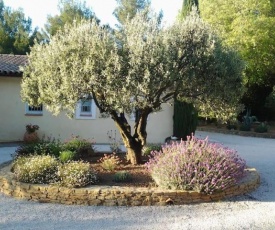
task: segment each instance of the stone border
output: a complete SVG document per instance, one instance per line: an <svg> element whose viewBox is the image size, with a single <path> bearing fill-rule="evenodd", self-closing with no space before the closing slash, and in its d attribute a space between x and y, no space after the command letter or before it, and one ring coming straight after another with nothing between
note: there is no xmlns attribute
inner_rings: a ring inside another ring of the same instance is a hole
<svg viewBox="0 0 275 230"><path fill-rule="evenodd" d="M270 132L264 133L258 133L253 131L249 131L231 130L227 130L220 128L214 128L206 126L198 126L196 129L196 131L201 131L210 132L226 134L236 135L248 137L266 138L268 138L275 139L275 134L273 133L268 133Z"/></svg>
<svg viewBox="0 0 275 230"><path fill-rule="evenodd" d="M13 197L40 202L65 204L92 205L117 206L138 206L161 205L178 205L204 202L219 201L232 196L241 195L250 192L255 189L260 185L260 177L255 168L247 168L244 177L236 186L231 187L223 192L207 195L201 194L197 192L191 191L178 190L174 191L170 190L164 190L157 188L143 188L133 187L111 186L102 186L94 185L83 188L67 188L50 185L45 185L29 184L15 181L11 172L10 173L11 164L4 163L5 165L0 166L0 192Z"/></svg>

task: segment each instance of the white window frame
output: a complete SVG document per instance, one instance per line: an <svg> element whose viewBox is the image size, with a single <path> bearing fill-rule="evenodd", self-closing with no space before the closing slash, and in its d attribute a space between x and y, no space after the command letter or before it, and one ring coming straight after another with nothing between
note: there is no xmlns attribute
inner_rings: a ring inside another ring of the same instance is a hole
<svg viewBox="0 0 275 230"><path fill-rule="evenodd" d="M27 103L25 103L25 115L31 115L42 116L43 114L43 105L37 106L39 107L31 106ZM35 108L33 109L32 109L30 108ZM34 109L36 108L38 109Z"/></svg>
<svg viewBox="0 0 275 230"><path fill-rule="evenodd" d="M93 99L87 99L89 100L85 99L87 100L81 100L77 103L76 110L76 119L81 119L85 120L96 119L96 106ZM82 111L83 102L84 103L88 103L86 102L90 102L90 105L91 111Z"/></svg>

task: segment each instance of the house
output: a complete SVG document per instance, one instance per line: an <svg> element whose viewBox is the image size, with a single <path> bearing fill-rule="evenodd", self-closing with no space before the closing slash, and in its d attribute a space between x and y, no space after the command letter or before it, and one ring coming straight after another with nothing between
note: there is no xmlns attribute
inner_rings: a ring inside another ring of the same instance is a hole
<svg viewBox="0 0 275 230"><path fill-rule="evenodd" d="M19 67L27 64L27 56L23 55L10 55L0 54L0 142L22 141L26 130L25 127L29 123L38 125L40 128L38 131L39 136L50 136L58 138L62 141L71 137L71 135L78 135L83 138L92 139L97 143L108 143L107 132L112 130L113 137L116 129L117 135L117 140L119 140L120 136L116 128L115 124L111 118L105 118L100 114L93 101L87 101L76 106L75 117L70 119L63 113L57 116L54 116L42 106L36 107L32 107L27 104L22 102L20 96L22 73ZM173 133L173 107L165 104L161 112L150 114L148 121L147 129L148 137L147 142L154 143L163 142L165 138ZM133 126L134 120L131 116L127 118Z"/></svg>

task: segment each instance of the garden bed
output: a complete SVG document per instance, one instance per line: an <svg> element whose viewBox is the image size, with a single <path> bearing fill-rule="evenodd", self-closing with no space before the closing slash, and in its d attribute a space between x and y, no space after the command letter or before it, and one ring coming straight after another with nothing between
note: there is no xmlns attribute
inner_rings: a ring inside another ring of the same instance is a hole
<svg viewBox="0 0 275 230"><path fill-rule="evenodd" d="M0 168L0 192L17 198L41 202L45 202L67 204L92 205L121 206L159 205L177 205L204 202L219 201L232 196L241 195L255 190L260 185L260 178L258 172L252 168L246 169L245 176L240 180L238 184L229 188L222 192L209 195L206 195L193 191L159 189L161 188L144 186L151 183L147 181L149 183L141 183L140 187L138 183L126 184L113 184L113 182L108 183L106 180L104 184L91 185L83 188L68 188L51 185L43 185L23 183L14 180L11 171L11 164L10 164Z"/></svg>
<svg viewBox="0 0 275 230"><path fill-rule="evenodd" d="M85 140L74 138L68 142L62 143L54 141L44 141L27 145L21 146L16 150L12 164L3 165L0 174L0 191L11 196L42 202L51 202L69 204L108 205L153 205L184 204L222 200L227 197L244 194L253 190L260 184L260 178L255 169L248 169L244 160L240 158L235 150L231 150L218 144L208 143L207 139L201 140L192 136L183 142L176 142L163 146L145 146L143 150L142 162L147 164L133 165L126 160L126 155L123 151L116 154L95 152L90 143Z"/></svg>

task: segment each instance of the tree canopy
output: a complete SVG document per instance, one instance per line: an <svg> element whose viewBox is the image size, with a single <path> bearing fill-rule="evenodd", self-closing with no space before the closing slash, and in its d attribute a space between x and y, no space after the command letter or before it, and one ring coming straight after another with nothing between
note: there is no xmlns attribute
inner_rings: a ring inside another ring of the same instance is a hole
<svg viewBox="0 0 275 230"><path fill-rule="evenodd" d="M235 1L231 0L226 1L218 0L207 1L205 0L200 0L200 9L201 17L210 23L220 34L223 38L226 44L232 46L238 51L246 64L245 74L244 77L247 90L241 100L246 106L252 110L252 113L262 120L270 119L271 111L264 107L266 97L268 96L275 84L275 67L274 63L275 57L275 49L274 42L275 32L274 28L275 22L275 9L274 0L239 0Z"/></svg>
<svg viewBox="0 0 275 230"><path fill-rule="evenodd" d="M200 0L200 10L202 18L209 22L213 27L217 29L225 40L226 43L236 48L240 52L242 57L246 62L246 82L249 84L265 84L273 78L273 84L275 84L275 67L273 61L275 58L275 49L274 42L275 32L274 28L275 22L274 5L274 1L264 0L227 0L229 1L217 0L208 1L206 0Z"/></svg>
<svg viewBox="0 0 275 230"><path fill-rule="evenodd" d="M99 21L96 17L94 13L91 9L87 7L85 1L84 2L80 2L75 0L59 0L59 15L51 16L50 14L47 19L47 23L45 25L44 35L49 38L50 37L56 34L59 30L64 28L65 24L72 24L74 21L79 22L84 19L86 20L90 20L95 19Z"/></svg>
<svg viewBox="0 0 275 230"><path fill-rule="evenodd" d="M45 104L49 110L56 114L63 110L74 113L77 101L83 98L92 97L100 111L110 114L117 126L127 149L129 158L134 165L141 162L141 148L146 144L146 132L147 118L149 114L160 109L162 104L171 102L174 97L184 100L194 102L205 112L214 112L218 117L236 110L238 99L242 92L242 63L237 54L233 51L222 45L220 40L206 23L201 20L194 10L184 22L178 23L164 29L159 23L157 14L149 19L144 14L139 13L131 20L127 20L122 28L115 33L97 24L93 19L91 23L83 22L65 26L64 30L58 32L51 40L49 44L37 44L33 47L29 56L29 64L24 71L21 94L23 99L32 105ZM130 113L135 110L139 111L134 127L133 133L123 113Z"/></svg>
<svg viewBox="0 0 275 230"><path fill-rule="evenodd" d="M198 9L199 7L199 1L197 0L183 0L182 8L181 9L178 15L178 19L181 20L183 20L191 11L193 6L197 7Z"/></svg>
<svg viewBox="0 0 275 230"><path fill-rule="evenodd" d="M135 16L137 12L144 10L149 7L151 3L150 0L116 0L118 5L115 9L113 13L121 25L123 25L127 20L131 20Z"/></svg>
<svg viewBox="0 0 275 230"><path fill-rule="evenodd" d="M37 32L36 28L33 32L31 26L33 21L29 18L26 18L22 10L22 9L17 10L13 10L9 7L5 6L3 1L0 0L0 53L5 54L26 54L30 50L29 48L34 42Z"/></svg>

